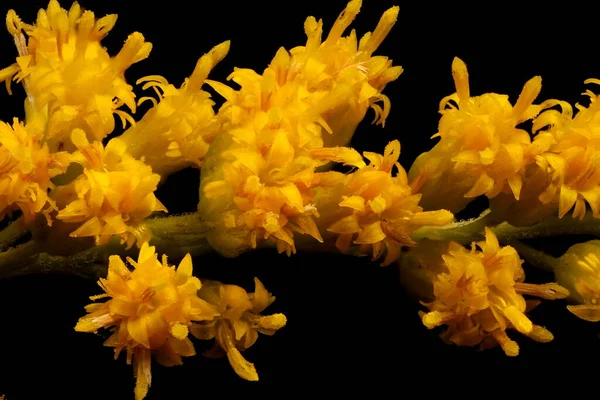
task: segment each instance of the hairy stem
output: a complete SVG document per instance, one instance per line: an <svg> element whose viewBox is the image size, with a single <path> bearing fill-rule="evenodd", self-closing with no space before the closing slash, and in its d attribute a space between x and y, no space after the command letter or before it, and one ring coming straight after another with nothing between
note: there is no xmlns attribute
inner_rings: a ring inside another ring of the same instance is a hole
<svg viewBox="0 0 600 400"><path fill-rule="evenodd" d="M126 256L137 258L138 248L134 246L128 250L120 241L120 237L115 236L107 244L86 248L74 254L63 256L40 253L40 247L36 241L32 240L22 245L0 252L0 278L6 278L21 275L43 273L57 273L74 275L96 279L106 274L108 259L111 255ZM211 248L205 237L206 233L210 227L204 224L196 212L184 215L150 219L146 221L146 227L151 231L152 236L149 244L155 246L158 254L167 254L170 259L179 260L189 253L193 256L198 256L210 252Z"/></svg>
<svg viewBox="0 0 600 400"><path fill-rule="evenodd" d="M517 240L511 240L507 243L516 249L521 257L535 267L546 271L553 272L558 262L556 258L536 249L533 248Z"/></svg>
<svg viewBox="0 0 600 400"><path fill-rule="evenodd" d="M486 226L494 232L500 241L506 242L515 239L525 239L565 235L589 235L600 236L600 219L594 218L590 212L582 219L550 217L535 225L524 227L515 227L505 222L495 225L489 218L489 210L486 210L480 217L470 220L457 222L441 227L424 227L413 233L412 238L416 241L425 239L436 240L451 240L459 243L466 244L482 239L484 235L484 230Z"/></svg>
<svg viewBox="0 0 600 400"><path fill-rule="evenodd" d="M24 236L30 229L25 225L22 217L20 217L9 224L7 227L0 231L0 252L4 251L10 247L18 240Z"/></svg>

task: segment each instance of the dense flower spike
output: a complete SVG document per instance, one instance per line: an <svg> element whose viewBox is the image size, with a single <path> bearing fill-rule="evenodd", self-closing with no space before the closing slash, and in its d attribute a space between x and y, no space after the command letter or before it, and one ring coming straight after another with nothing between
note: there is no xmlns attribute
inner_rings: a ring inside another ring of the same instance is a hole
<svg viewBox="0 0 600 400"><path fill-rule="evenodd" d="M124 349L127 353L127 364L133 363L134 373L136 377L135 396L136 400L144 399L151 384L151 357L164 366L182 365L182 357L195 355L194 347L187 335L193 322L211 320L220 313L215 308L197 296L202 286L200 280L192 275L192 261L189 254L182 260L177 268L168 265L166 255L159 261L154 247L144 243L140 250L137 262L128 257L127 261L134 267L132 272L118 256L110 256L107 278L99 280L99 284L106 294L90 297L94 300L109 298L105 303L92 303L85 308L88 314L80 319L75 328L78 332L95 332L102 328L111 329L113 334L106 340L105 345L115 348L115 360Z"/></svg>
<svg viewBox="0 0 600 400"><path fill-rule="evenodd" d="M52 194L59 208L57 219L70 223L78 223L79 227L71 233L71 237L94 237L97 244L105 243L114 235L119 235L129 248L136 240L140 244L149 239L147 230L143 229L143 220L155 211L167 211L154 194L160 179L145 163L128 155L125 143L118 138L110 140L105 148L100 142L89 143L84 132L76 129L72 135L72 141L78 150L74 155L74 159L83 166L83 173L69 184L58 188Z"/></svg>
<svg viewBox="0 0 600 400"><path fill-rule="evenodd" d="M307 234L322 242L322 237L312 217L319 214L313 203L314 189L313 179L316 168L324 168L333 161L356 167L364 167L364 161L355 150L341 146L347 144L369 106L374 105L384 120L389 110L389 99L380 93L384 85L400 76L401 70L384 57L371 57L396 20L398 7L387 10L373 34L365 35L359 45L354 32L347 38L340 37L360 10L361 1L352 0L338 19L325 41L321 42L322 23L310 17L304 25L309 38L306 46L296 48L289 52L281 48L262 75L247 69L236 69L230 78L242 87L237 91L215 81L207 82L227 100L219 112L223 133L215 139L203 166L199 210L205 219L215 225L208 238L213 248L228 256L234 256L247 249L256 248L262 240L273 240L279 252L296 253L294 233ZM373 104L377 100L384 100L384 109ZM324 147L327 142L335 146Z"/></svg>
<svg viewBox="0 0 600 400"><path fill-rule="evenodd" d="M221 284L220 282L206 281L199 293L200 297L216 307L220 314L216 319L195 324L190 328L190 332L196 337L204 340L215 339L215 347L204 355L212 357L218 357L225 354L234 370L241 378L251 381L257 381L259 378L254 365L246 360L241 353L253 345L258 338L258 333L272 335L286 324L287 320L285 315L279 313L266 316L261 315L262 311L272 304L275 299L265 288L259 280L255 278L255 292L249 294L243 289L237 286Z"/></svg>
<svg viewBox="0 0 600 400"><path fill-rule="evenodd" d="M47 193L49 189L53 188L52 178L66 171L69 161L69 155L65 153L58 153L50 154L47 145L40 143L41 132L35 124L24 125L15 118L12 126L0 121L0 218L4 218L9 213L18 209L22 210L25 222L31 222L39 212L48 214L54 206Z"/></svg>
<svg viewBox="0 0 600 400"><path fill-rule="evenodd" d="M17 44L19 55L15 63L0 72L0 78L6 81L8 86L13 78L24 84L33 112L47 114L48 122L46 137L51 149L72 148L69 142L71 130L75 128L83 129L91 140L101 140L113 131L115 123L113 114L118 115L123 121L135 122L127 112L117 109L124 104L134 113L136 106L131 86L125 82L124 73L129 66L148 57L152 45L144 41L143 35L137 32L130 35L119 53L114 57L110 56L100 42L114 26L118 16L110 14L97 20L92 11L83 11L76 1L68 11L61 8L57 0L50 0L48 8L39 12L36 23L32 25L23 23L12 9L7 16L7 28Z"/></svg>
<svg viewBox="0 0 600 400"><path fill-rule="evenodd" d="M154 107L148 111L140 121L126 131L120 138L126 143L131 155L136 158L145 157L145 161L154 171L163 177L189 166L200 166L210 144L219 130L220 124L213 109L214 102L210 99L210 94L200 89L213 67L225 57L229 50L230 42L228 41L216 46L208 53L200 58L191 76L190 75L179 89L168 83L166 79L160 76L150 76L140 79L137 83L144 83L143 89L154 88L159 98L158 103L153 97L141 97L139 103L149 100L154 103Z"/></svg>
<svg viewBox="0 0 600 400"><path fill-rule="evenodd" d="M126 69L149 56L152 47L138 31L128 36L120 52L112 57L101 43L116 23L116 14L98 18L75 3L67 11L55 0L50 0L47 8L39 11L34 25L25 23L11 9L5 22L19 52L15 62L0 72L10 94L12 81L22 83L26 93L24 122L0 123L0 219L9 215L17 220L0 231L0 278L39 272L68 272L86 276L109 270L98 282L104 293L90 299L107 301L90 304L74 328L80 332L112 331L105 345L114 348L115 358L124 351L135 372L135 400L142 400L150 389L152 357L163 366L179 365L196 351L189 336L215 342L207 357L226 356L235 373L247 381L258 381L257 369L241 354L255 343L260 333L271 336L288 323L284 313L261 314L276 300L256 277L253 294L236 285L192 277L192 257L213 250L231 258L249 250L268 246L288 255L304 250L368 256L386 266L398 263L401 284L428 309L418 314L426 328L444 327L442 339L459 346L501 347L507 356L517 356L520 347L508 335L514 330L537 341L549 342L554 336L543 327L533 324L526 314L541 301L571 297L570 312L583 319L600 322L600 239L575 245L558 260L528 246L518 239L569 233L600 234L600 134L600 97L588 89L589 106L571 105L561 100L536 101L541 89L540 76L527 81L515 103L495 92L472 97L467 68L462 59L453 59L452 72L456 92L441 100L436 146L418 157L408 173L399 163L400 142L392 139L381 154L357 151L349 145L357 127L372 107L375 123L384 126L392 105L383 90L404 72L387 57L374 55L396 22L400 8L392 7L383 13L375 29L359 38L354 30L346 33L362 7L362 0L351 0L325 35L322 21L309 16L303 25L307 43L293 48L280 47L262 73L236 67L228 78L236 87L207 78L230 51L230 41L223 41L199 58L192 73L178 88L161 75L150 75L136 81L157 94L137 99L125 78ZM154 193L169 175L188 167L201 168L199 211L176 216L154 215L168 211ZM521 256L533 265L554 273L557 283L526 284ZM476 219L453 221L471 200L482 195L489 199L489 208ZM137 124L132 115L145 100L153 104ZM218 112L205 84L225 99ZM180 264L168 265L166 253L160 261L155 248L164 249ZM121 119L125 133L115 138L115 114ZM137 261L120 257L132 254L134 242L140 247ZM586 83L600 84L600 79L588 79Z"/></svg>
<svg viewBox="0 0 600 400"><path fill-rule="evenodd" d="M445 271L438 273L433 284L434 300L425 304L429 311L421 313L423 324L431 329L443 325L448 327L441 337L449 343L471 346L479 344L485 349L499 344L508 356L516 356L519 352L519 345L508 337L506 330L513 329L539 342L546 342L553 339L553 335L544 328L533 324L525 314L528 305L522 294L532 295L548 299L567 297L568 293L565 289L555 284L538 285L523 283L525 277L520 258L515 249L509 246L501 247L495 235L490 229L486 228L486 241L472 244L471 251L456 243L450 241L441 257ZM431 248L416 249L416 258L419 254L431 257ZM441 262L434 262L433 269L439 271ZM529 303L530 308L537 303ZM427 264L419 267L428 268Z"/></svg>
<svg viewBox="0 0 600 400"><path fill-rule="evenodd" d="M526 165L532 161L535 154L532 148L529 134L525 130L517 128L519 124L536 116L541 108L532 104L541 90L541 77L535 77L526 83L514 107L509 101L508 96L490 93L475 97L471 97L466 66L462 60L455 58L452 65L452 72L457 92L447 97L440 102L440 112L442 116L439 123L438 133L433 136L441 138L432 150L419 156L409 171L409 179L414 189L423 194L422 206L428 210L442 208L441 204L453 212L461 211L474 197L483 195L492 198L503 192L510 193L514 198L519 199Z"/></svg>
<svg viewBox="0 0 600 400"><path fill-rule="evenodd" d="M339 235L335 245L341 252L348 252L353 244L358 246L357 252L361 254L372 252L373 259L378 259L385 254L382 265L386 266L398 260L402 247L417 245L410 237L412 232L425 225L446 225L454 220L453 214L445 210L425 211L419 206L420 194L414 194L407 182L406 172L398 162L400 151L400 143L396 140L386 146L384 155L368 152L363 155L370 161L368 166L363 167L348 175L336 174L339 180L338 187L342 189L342 194L338 198L339 211L325 212L326 204L318 205L319 209L323 209L323 214L335 214L339 219L327 227L328 231ZM324 222L329 219L324 215Z"/></svg>

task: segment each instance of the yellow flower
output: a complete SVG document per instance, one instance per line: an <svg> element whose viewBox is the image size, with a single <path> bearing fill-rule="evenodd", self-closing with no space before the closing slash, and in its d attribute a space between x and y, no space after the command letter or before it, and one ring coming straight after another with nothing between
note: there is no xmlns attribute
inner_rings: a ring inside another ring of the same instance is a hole
<svg viewBox="0 0 600 400"><path fill-rule="evenodd" d="M537 157L537 163L543 168L547 170L548 178L548 185L538 197L543 204L555 203L558 207L558 214L560 218L573 209L572 217L584 219L587 202L596 217L600 217L600 169L598 165L600 160L598 138L600 138L598 117L600 113L600 102L595 94L591 90L587 90L585 94L590 98L590 104L587 108L581 105L577 104L578 113L573 117L573 109L568 103L556 100L548 100L543 107L548 108L557 105L561 107L562 111L554 110L548 110L539 115L534 122L533 130L537 133L534 144L546 151ZM600 84L600 79L587 79L586 83Z"/></svg>
<svg viewBox="0 0 600 400"><path fill-rule="evenodd" d="M106 294L90 297L91 301L109 297L105 303L93 303L85 307L88 314L80 319L74 329L79 332L96 332L102 328L111 328L112 334L106 341L105 346L114 347L116 360L122 350L126 350L128 365L132 362L136 378L135 395L136 400L140 400L145 397L151 383L151 357L164 366L182 365L182 357L195 355L194 347L187 335L193 322L210 320L218 315L218 311L205 301L199 298L197 294L202 286L200 280L192 275L193 269L191 257L188 253L176 268L168 265L166 255L160 262L154 248L145 243L141 247L137 262L128 257L127 261L133 266L133 272L128 268L119 256L110 256L107 279L100 279L99 284Z"/></svg>
<svg viewBox="0 0 600 400"><path fill-rule="evenodd" d="M555 276L558 283L566 288L570 291L570 299L574 301L578 305L571 305L567 307L570 311L578 317L588 321L595 322L600 321L600 240L592 240L591 241L576 244L570 247L564 255L559 258L554 269Z"/></svg>
<svg viewBox="0 0 600 400"><path fill-rule="evenodd" d="M137 239L138 245L149 239L149 232L143 228L143 220L155 211L167 211L154 194L160 179L159 175L152 173L151 168L127 154L126 145L117 138L110 140L105 148L100 142L89 143L84 132L76 129L72 135L72 141L78 149L73 158L83 166L83 173L69 184L58 188L52 194L59 207L57 219L70 223L79 223L79 227L71 233L71 237L94 237L97 245L105 243L114 235L120 235L129 248Z"/></svg>
<svg viewBox="0 0 600 400"><path fill-rule="evenodd" d="M363 154L371 163L346 176L342 186L344 190L339 203L340 209L334 211L340 218L326 229L339 235L335 245L341 252L348 252L352 244L359 245L358 252L363 254L372 251L373 259L377 259L386 253L382 265L389 265L399 258L402 247L417 245L410 237L412 232L425 225L444 225L452 222L454 217L450 212L443 210L424 212L419 205L421 194L413 194L407 182L406 172L398 162L400 151L400 143L396 140L386 146L384 155L367 152ZM392 172L395 166L396 174Z"/></svg>
<svg viewBox="0 0 600 400"><path fill-rule="evenodd" d="M541 285L523 283L524 277L522 262L514 248L508 246L500 247L496 237L490 229L486 228L486 242L473 243L470 251L455 242L448 243L446 251L441 256L445 272L438 273L433 285L434 300L424 304L429 310L421 313L423 324L431 329L446 324L448 329L441 335L445 341L459 345L473 346L479 344L485 349L499 344L507 356L516 356L519 352L519 346L506 333L507 329L513 329L539 342L547 342L553 339L552 334L544 328L533 324L525 314L526 310L539 303L529 303L523 298L523 294L550 299L563 298L568 295L564 288L552 283ZM411 250L416 257L431 251L430 246ZM438 262L433 264L434 270L439 270ZM426 269L428 265L420 265Z"/></svg>
<svg viewBox="0 0 600 400"><path fill-rule="evenodd" d="M255 292L250 294L238 286L221 284L220 282L205 282L198 295L219 310L220 314L215 320L193 324L189 331L196 337L205 340L215 339L215 347L204 355L215 357L222 356L225 352L233 369L241 378L251 381L255 381L259 379L254 365L246 360L241 353L253 345L256 341L259 333L272 335L286 324L287 320L284 314L276 314L265 316L259 314L276 299L265 288L259 280L255 278Z"/></svg>
<svg viewBox="0 0 600 400"><path fill-rule="evenodd" d="M101 140L114 130L114 114L119 115L124 125L126 120L133 124L135 120L126 112L117 109L125 103L134 113L136 106L132 87L125 82L124 72L130 65L146 58L150 54L151 46L138 31L129 36L120 52L114 58L110 56L100 42L115 25L117 15L109 15L96 20L93 11L83 11L76 1L68 11L61 8L57 0L50 0L48 9L39 11L36 23L32 25L23 23L12 9L7 14L7 28L15 39L19 53L15 63L0 72L0 78L10 84L11 79L22 81L35 112L48 114L48 125L46 136L51 150L73 148L68 141L73 128L83 129L91 140Z"/></svg>
<svg viewBox="0 0 600 400"><path fill-rule="evenodd" d="M17 209L21 210L26 223L31 222L41 211L47 216L55 206L48 196L48 190L54 187L51 178L65 172L69 162L69 156L65 153L59 153L49 154L47 145L41 143L39 137L40 133L35 125L25 125L14 118L12 128L8 123L0 122L0 218L4 218L9 213Z"/></svg>
<svg viewBox="0 0 600 400"><path fill-rule="evenodd" d="M138 104L148 100L152 101L154 105L137 124L131 127L120 137L127 145L130 154L136 158L144 157L146 164L152 167L153 171L163 177L189 166L199 167L214 137L219 132L220 124L213 109L214 102L210 99L210 94L200 89L213 67L225 57L229 50L230 42L226 41L216 46L208 53L200 58L191 76L178 88L168 83L164 77L154 75L139 79L138 83L145 82L143 89L154 88L159 98L159 103L153 97L141 97Z"/></svg>
<svg viewBox="0 0 600 400"><path fill-rule="evenodd" d="M297 46L289 51L281 47L261 76L252 70L236 68L229 78L242 87L238 92L218 82L208 81L227 101L223 108L228 112L233 123L238 124L248 112L278 108L288 104L287 110L269 113L271 118L278 118L279 113L299 120L302 124L297 128L301 146L305 143L313 147L347 146L357 126L371 106L376 112L375 120L383 125L390 111L390 99L381 93L387 84L397 79L403 71L399 66L392 67L392 61L383 56L372 56L395 24L399 11L399 7L393 7L384 13L373 33L369 32L358 41L355 30L346 37L341 36L360 11L362 0L352 0L338 18L326 38L322 40L323 22L309 16L304 25L307 41L305 46ZM328 133L321 138L320 132L323 127ZM312 140L325 142L311 144Z"/></svg>
<svg viewBox="0 0 600 400"><path fill-rule="evenodd" d="M441 137L432 150L419 156L409 171L409 179L414 189L423 194L422 206L427 210L437 209L443 206L454 212L460 211L475 197L483 195L492 198L503 192L512 194L518 200L523 186L523 177L525 166L532 162L535 154L531 148L530 136L525 130L517 128L519 124L532 118L540 111L540 106L532 105L541 89L541 77L535 77L527 82L514 106L509 102L508 96L490 93L471 98L466 65L462 60L455 58L452 65L452 71L456 89L455 93L443 99L440 104L441 117L437 134L432 137Z"/></svg>

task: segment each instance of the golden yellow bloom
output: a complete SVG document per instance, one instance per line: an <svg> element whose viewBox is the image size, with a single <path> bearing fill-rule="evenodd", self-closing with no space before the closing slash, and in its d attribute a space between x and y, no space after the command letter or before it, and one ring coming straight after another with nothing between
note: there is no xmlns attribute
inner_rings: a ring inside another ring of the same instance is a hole
<svg viewBox="0 0 600 400"><path fill-rule="evenodd" d="M590 98L590 104L587 108L581 105L577 105L578 113L573 117L573 108L567 103L562 101L550 100L543 105L547 108L557 105L561 107L562 111L554 110L548 110L544 112L535 120L533 128L535 132L539 132L534 141L537 146L546 151L537 157L537 163L548 172L548 185L538 197L543 204L555 203L558 207L558 216L562 217L571 210L574 218L584 218L587 203L596 217L600 217L600 186L599 147L598 143L600 123L598 118L600 114L600 98L588 89L585 94ZM586 83L600 84L600 79L587 79Z"/></svg>
<svg viewBox="0 0 600 400"><path fill-rule="evenodd" d="M118 138L110 140L105 148L100 142L89 143L84 132L76 129L70 138L78 149L73 158L83 166L83 173L69 184L58 188L52 194L59 208L57 219L70 223L78 223L79 227L71 233L71 237L94 237L97 245L105 243L114 235L119 235L129 248L137 239L139 245L148 239L149 232L143 228L143 220L155 211L167 211L154 194L160 179L159 175L152 173L151 168L127 154L126 145Z"/></svg>
<svg viewBox="0 0 600 400"><path fill-rule="evenodd" d="M522 262L514 248L508 246L500 247L496 237L490 229L486 228L486 242L473 243L470 251L455 242L448 243L446 251L441 256L446 272L438 273L433 285L434 300L424 304L429 310L421 313L423 324L431 329L445 324L449 328L441 335L445 341L459 345L473 346L479 344L485 349L499 344L507 356L517 356L520 348L506 333L507 329L513 329L539 342L547 342L553 339L552 334L544 328L533 324L525 314L528 305L522 294L531 295L548 299L565 298L568 294L565 289L555 284L538 285L523 283L524 272L521 266ZM414 254L426 254L431 248L416 249ZM434 262L433 268L438 271L440 266Z"/></svg>
<svg viewBox="0 0 600 400"><path fill-rule="evenodd" d="M111 14L97 20L92 11L83 11L76 1L68 11L61 8L57 0L50 0L48 9L39 11L36 23L32 25L23 23L12 9L7 14L7 27L15 40L19 53L15 63L0 72L0 78L9 84L13 78L23 83L34 110L39 113L47 113L48 125L46 136L51 149L72 149L69 139L71 131L75 128L83 129L91 140L101 140L113 131L115 123L113 114L119 115L124 125L126 120L135 123L129 114L117 109L125 103L134 113L136 106L132 87L125 82L124 72L130 65L146 58L150 54L151 46L138 31L129 36L120 52L114 58L110 56L100 42L114 26L118 16Z"/></svg>
<svg viewBox="0 0 600 400"><path fill-rule="evenodd" d="M128 257L127 261L133 266L133 272L128 268L119 256L110 256L107 279L100 279L99 284L106 294L90 297L91 301L109 297L105 303L93 303L85 307L88 314L80 319L74 329L79 332L95 332L102 328L111 328L112 334L105 342L105 346L114 347L116 360L122 350L126 350L128 365L133 361L134 373L136 377L135 398L139 400L145 397L151 383L151 355L163 366L182 365L182 357L195 355L194 347L187 335L193 322L210 320L218 315L218 310L196 295L202 286L200 280L192 275L193 269L191 257L188 253L176 268L168 265L166 255L159 261L154 247L144 243L141 247L137 262Z"/></svg>
<svg viewBox="0 0 600 400"><path fill-rule="evenodd" d="M54 187L50 179L66 171L69 161L69 156L65 152L50 154L47 145L40 143L40 132L35 125L25 125L15 118L12 127L8 123L0 122L0 219L5 217L9 213L17 209L21 210L26 223L31 222L38 213L42 212L47 215L55 206L48 196L48 190Z"/></svg>
<svg viewBox="0 0 600 400"><path fill-rule="evenodd" d="M341 37L360 9L361 1L353 0L335 23L328 37L321 42L322 24L309 17L304 27L309 38L306 46L293 49L289 52L281 48L262 75L248 69L236 68L229 78L241 86L238 91L218 82L206 81L227 100L217 114L222 123L221 131L212 143L203 166L199 210L205 220L215 226L207 236L212 247L223 254L234 256L247 249L257 247L262 240L273 240L279 252L292 253L296 251L294 233L308 234L318 240L323 241L312 217L319 215L313 204L315 170L337 162L357 167L365 165L357 151L336 144L349 142L356 126L372 104L383 121L389 111L389 100L380 93L385 84L397 78L401 70L384 57L371 57L396 20L398 9L394 7L385 13L373 34L366 34L359 44L354 33L345 38ZM384 100L383 109L373 103ZM333 142L334 146L324 147L325 143Z"/></svg>
<svg viewBox="0 0 600 400"><path fill-rule="evenodd" d="M227 101L225 107L233 124L238 124L248 111L273 109L288 104L286 111L270 112L270 118L280 118L279 113L294 119L300 119L301 124L298 128L301 146L308 144L312 147L331 147L348 145L357 126L371 106L375 111L375 120L383 125L390 111L390 99L381 93L387 84L397 79L403 71L401 67L391 65L392 61L383 56L372 56L388 34L397 20L399 8L394 6L383 14L374 32L368 32L359 41L354 30L346 37L342 36L359 12L362 4L362 0L352 0L334 23L327 37L322 40L323 22L309 16L304 25L307 41L305 46L297 46L289 51L281 47L262 75L247 69L236 68L229 78L242 87L238 92L218 82L208 81ZM314 133L319 133L314 140L323 140L325 144L309 143ZM323 127L329 134L319 135Z"/></svg>
<svg viewBox="0 0 600 400"><path fill-rule="evenodd" d="M251 381L255 381L259 379L254 365L246 360L241 353L255 343L258 337L258 333L272 335L286 324L287 320L284 314L276 314L265 316L259 314L276 299L265 288L259 280L255 278L255 292L250 294L240 287L232 285L225 285L219 282L205 282L198 295L217 308L220 314L215 320L193 324L189 331L196 337L205 340L215 339L215 347L204 355L216 357L226 354L230 363L234 370L241 378Z"/></svg>
<svg viewBox="0 0 600 400"><path fill-rule="evenodd" d="M532 162L535 155L528 132L516 127L521 123L535 117L540 110L540 106L532 105L541 89L541 77L535 77L527 82L514 106L509 102L508 96L490 93L471 98L466 66L462 60L455 58L452 65L452 71L456 89L455 93L443 99L440 104L441 117L438 132L434 137L441 137L432 150L419 156L409 171L409 179L414 189L423 194L422 205L426 210L439 209L443 206L454 212L460 211L475 197L483 195L492 198L503 192L511 194L518 200L523 186L523 177L525 166Z"/></svg>
<svg viewBox="0 0 600 400"><path fill-rule="evenodd" d="M137 124L131 127L120 137L127 145L130 154L136 158L144 157L146 164L152 167L153 171L164 177L171 173L190 166L200 166L212 140L219 130L220 124L213 109L214 102L210 99L210 94L200 89L208 75L215 65L225 57L229 50L230 42L226 41L216 46L208 53L200 58L191 76L178 88L168 83L164 77L152 75L141 79L137 83L145 82L143 89L153 88L158 95L159 103L153 97L141 97L138 104L148 100L155 104Z"/></svg>
<svg viewBox="0 0 600 400"><path fill-rule="evenodd" d="M412 232L425 225L444 225L453 221L453 214L445 210L424 212L419 205L421 194L413 194L407 182L406 172L398 162L400 151L400 143L396 140L386 146L384 155L367 152L363 154L371 163L342 178L343 192L338 204L341 209L333 211L340 218L326 229L339 235L335 245L341 252L348 252L352 244L359 245L358 252L364 254L372 251L373 259L377 259L386 253L382 265L388 265L399 259L401 247L417 245L410 237ZM396 173L392 174L395 167Z"/></svg>
<svg viewBox="0 0 600 400"><path fill-rule="evenodd" d="M571 305L567 307L571 312L580 318L589 321L596 322L600 321L600 240L591 240L591 241L576 244L570 247L565 254L558 259L554 271L557 282L566 288L570 291L570 299L574 301L577 305Z"/></svg>

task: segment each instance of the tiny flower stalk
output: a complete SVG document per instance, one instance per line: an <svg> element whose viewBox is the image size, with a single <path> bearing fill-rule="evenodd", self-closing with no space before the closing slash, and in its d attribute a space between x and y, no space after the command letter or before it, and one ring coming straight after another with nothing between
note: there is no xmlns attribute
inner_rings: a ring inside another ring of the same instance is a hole
<svg viewBox="0 0 600 400"><path fill-rule="evenodd" d="M507 356L516 356L519 352L519 345L508 336L507 331L514 330L539 342L550 342L554 337L548 330L531 322L525 313L540 302L525 301L524 295L547 299L560 299L568 296L568 291L555 283L539 285L524 283L525 275L521 265L522 261L514 248L510 246L501 247L495 235L490 229L486 229L485 241L473 243L470 250L455 242L424 241L421 246L410 250L400 264L400 280L424 301L427 311L419 313L424 325L430 329L445 325L447 329L440 335L444 341L461 346L479 346L484 349L500 345Z"/></svg>

